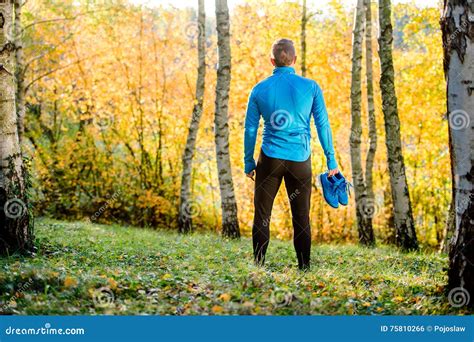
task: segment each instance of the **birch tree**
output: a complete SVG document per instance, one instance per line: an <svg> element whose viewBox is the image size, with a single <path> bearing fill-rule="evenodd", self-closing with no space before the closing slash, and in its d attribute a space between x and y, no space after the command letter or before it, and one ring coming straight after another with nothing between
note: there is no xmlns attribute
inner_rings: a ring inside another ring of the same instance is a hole
<svg viewBox="0 0 474 342"><path fill-rule="evenodd" d="M190 197L192 165L192 162L195 151L196 141L199 125L203 109L203 99L205 88L205 75L206 71L205 56L205 13L204 0L198 0L198 72L196 84L196 92L195 103L193 109L191 121L189 127L187 139L182 159L183 167L181 182L181 188L179 214L178 218L179 232L186 233L192 230L193 204Z"/></svg>
<svg viewBox="0 0 474 342"><path fill-rule="evenodd" d="M351 132L350 139L351 161L356 204L356 214L359 238L359 242L364 245L372 245L375 243L371 218L374 211L373 203L368 202L367 191L362 168L361 155L361 138L362 134L361 113L361 81L362 51L364 27L364 0L358 0L355 13L352 48L352 70L351 93Z"/></svg>
<svg viewBox="0 0 474 342"><path fill-rule="evenodd" d="M22 8L25 2L24 0L14 0L14 10L15 16L14 23L14 37L13 37L15 48L15 62L16 66L15 70L16 90L16 108L18 119L17 125L20 145L24 134L24 123L26 111L25 96L24 71L24 58L23 41L22 37L23 33L22 23L21 25Z"/></svg>
<svg viewBox="0 0 474 342"><path fill-rule="evenodd" d="M302 8L301 29L301 75L306 78L306 26L309 19L307 13L307 1L303 0Z"/></svg>
<svg viewBox="0 0 474 342"><path fill-rule="evenodd" d="M474 2L466 0L445 0L441 24L444 54L444 68L447 85L447 110L449 130L449 145L451 156L451 170L453 178L453 222L454 232L450 242L449 254L450 260L448 276L449 299L452 305L460 306L465 305L474 306L474 192L473 182L474 136L473 128L474 114Z"/></svg>
<svg viewBox="0 0 474 342"><path fill-rule="evenodd" d="M391 0L379 0L379 25L380 29L379 44L379 54L381 66L381 72L380 85L382 97L383 110L386 138L385 140L387 149L389 173L394 214L394 222L396 230L396 237L398 246L405 250L417 250L418 246L407 182L403 155L402 150L400 132L400 120L398 114L398 108L395 87L395 81L392 52L393 31L391 21Z"/></svg>
<svg viewBox="0 0 474 342"><path fill-rule="evenodd" d="M234 190L229 151L228 103L229 97L231 74L230 26L228 6L226 0L215 0L217 33L218 41L218 62L216 89L215 110L215 118L214 123L218 176L221 195L222 223L223 236L236 238L240 237L240 233L237 214L237 207Z"/></svg>
<svg viewBox="0 0 474 342"><path fill-rule="evenodd" d="M33 250L33 235L30 222L26 192L26 173L21 152L18 133L18 119L16 114L15 93L15 21L14 4L10 1L0 1L0 209L0 254L24 253Z"/></svg>
<svg viewBox="0 0 474 342"><path fill-rule="evenodd" d="M372 229L372 223L373 215L375 212L375 198L373 188L373 170L375 155L377 147L377 138L376 121L374 99L373 74L372 45L372 21L371 0L364 0L365 14L365 37L366 59L366 72L367 94L368 125L369 147L366 158L365 180L367 196L367 202L372 203L374 210L371 210L368 214L370 221L370 229Z"/></svg>

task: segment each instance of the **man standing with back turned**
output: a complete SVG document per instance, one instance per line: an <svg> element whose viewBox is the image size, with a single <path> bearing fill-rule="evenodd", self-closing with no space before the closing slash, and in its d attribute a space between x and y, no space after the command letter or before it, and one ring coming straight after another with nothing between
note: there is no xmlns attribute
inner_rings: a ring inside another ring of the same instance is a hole
<svg viewBox="0 0 474 342"><path fill-rule="evenodd" d="M259 83L252 89L249 99L245 122L245 135L244 139L245 151L245 174L250 178L255 179L255 193L254 198L255 214L252 232L254 257L256 263L263 266L270 235L269 226L273 203L283 178L284 180L291 207L294 236L294 244L300 269L307 270L310 264L311 234L309 216L312 180L310 138L310 120L312 114L317 129L319 140L326 156L329 178L339 173L335 158L331 130L321 88L315 81L296 75L294 67L296 60L294 44L290 39L279 39L272 45L271 62L275 68L272 75ZM263 141L257 165L253 160L260 115L264 119Z"/></svg>

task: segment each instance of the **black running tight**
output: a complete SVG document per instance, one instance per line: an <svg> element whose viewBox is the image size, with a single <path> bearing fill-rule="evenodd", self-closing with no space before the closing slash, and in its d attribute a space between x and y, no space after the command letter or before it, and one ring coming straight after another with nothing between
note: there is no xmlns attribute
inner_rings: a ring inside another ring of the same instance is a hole
<svg viewBox="0 0 474 342"><path fill-rule="evenodd" d="M311 163L310 157L305 162L296 162L268 157L261 150L257 165L256 174L254 203L255 207L255 214L252 233L254 257L257 264L263 264L270 237L270 219L274 200L283 179L285 180L285 184L291 206L292 218L292 222L294 230L294 245L300 269L308 269L310 264L311 234L309 216L311 189L312 178Z"/></svg>

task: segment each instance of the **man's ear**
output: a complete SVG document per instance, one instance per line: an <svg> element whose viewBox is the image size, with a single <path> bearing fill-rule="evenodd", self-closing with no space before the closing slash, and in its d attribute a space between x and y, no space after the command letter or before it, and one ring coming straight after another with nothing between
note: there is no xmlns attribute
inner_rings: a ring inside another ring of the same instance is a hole
<svg viewBox="0 0 474 342"><path fill-rule="evenodd" d="M296 64L297 56L294 57L293 65L295 65Z"/></svg>
<svg viewBox="0 0 474 342"><path fill-rule="evenodd" d="M270 59L273 66L277 66L276 65L275 59L272 58Z"/></svg>

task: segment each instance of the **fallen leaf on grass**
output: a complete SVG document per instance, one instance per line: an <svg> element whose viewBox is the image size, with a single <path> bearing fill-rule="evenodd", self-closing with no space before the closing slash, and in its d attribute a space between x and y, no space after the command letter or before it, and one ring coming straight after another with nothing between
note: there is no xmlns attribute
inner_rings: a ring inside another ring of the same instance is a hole
<svg viewBox="0 0 474 342"><path fill-rule="evenodd" d="M223 309L222 307L218 305L214 305L211 310L215 313L220 313L224 310Z"/></svg>
<svg viewBox="0 0 474 342"><path fill-rule="evenodd" d="M228 302L231 298L230 294L226 293L224 293L220 295L219 298L221 300L225 302Z"/></svg>
<svg viewBox="0 0 474 342"><path fill-rule="evenodd" d="M112 278L108 278L108 281L110 289L114 290L118 288L117 287L118 283Z"/></svg>
<svg viewBox="0 0 474 342"><path fill-rule="evenodd" d="M404 299L404 298L400 296L397 296L393 298L393 302L394 301L398 303L402 302Z"/></svg>
<svg viewBox="0 0 474 342"><path fill-rule="evenodd" d="M76 286L78 282L77 281L77 280L69 276L65 276L67 277L64 280L64 286L68 288Z"/></svg>
<svg viewBox="0 0 474 342"><path fill-rule="evenodd" d="M168 280L172 278L172 275L168 273L164 274L161 278L163 280Z"/></svg>

